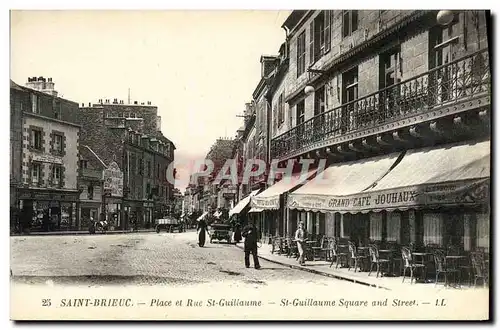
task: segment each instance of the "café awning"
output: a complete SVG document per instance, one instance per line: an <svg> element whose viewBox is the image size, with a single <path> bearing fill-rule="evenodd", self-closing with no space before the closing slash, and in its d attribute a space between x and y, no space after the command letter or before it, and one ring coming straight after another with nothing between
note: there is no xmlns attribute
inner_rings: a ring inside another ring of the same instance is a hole
<svg viewBox="0 0 500 330"><path fill-rule="evenodd" d="M229 213L229 217L230 217L234 214L239 214L250 202L251 197L257 194L259 190L254 190L247 196L240 201L239 201L237 205L231 209Z"/></svg>
<svg viewBox="0 0 500 330"><path fill-rule="evenodd" d="M251 203L252 209L254 208L264 210L268 210L279 209L279 199L280 195L289 191L305 182L315 174L317 170L314 169L307 172L303 173L302 172L294 174L288 175L284 174L282 179L259 194L251 197Z"/></svg>
<svg viewBox="0 0 500 330"><path fill-rule="evenodd" d="M378 182L376 186L367 191L365 197L371 200L370 211L393 210L405 210L413 208L465 205L475 205L485 203L489 200L490 170L490 141L483 142L451 144L442 146L408 151L401 161L388 175Z"/></svg>
<svg viewBox="0 0 500 330"><path fill-rule="evenodd" d="M346 193L340 194L336 193L329 196L320 195L317 199L310 197L304 201L300 199L289 200L289 207L293 207L294 203L302 207L306 206L313 210L346 213L371 212L388 211L427 207L439 207L449 205L475 205L487 202L489 195L490 159L490 141L476 143L463 143L411 150L407 151L397 164L385 175L374 183L367 189L354 193L352 188L345 187ZM302 188L293 193L290 197L299 192ZM349 185L351 181L347 180L345 184ZM365 171L370 172L368 166Z"/></svg>
<svg viewBox="0 0 500 330"><path fill-rule="evenodd" d="M296 209L308 211L333 212L342 212L346 202L344 197L353 194L361 192L369 188L378 180L385 176L396 163L402 154L400 153L394 153L392 154L361 160L335 164L329 167L298 189L288 196L287 206L291 209ZM356 204L361 203L364 201L356 201Z"/></svg>
<svg viewBox="0 0 500 330"><path fill-rule="evenodd" d="M265 209L254 207L250 209L249 212L250 213L258 213L263 211Z"/></svg>

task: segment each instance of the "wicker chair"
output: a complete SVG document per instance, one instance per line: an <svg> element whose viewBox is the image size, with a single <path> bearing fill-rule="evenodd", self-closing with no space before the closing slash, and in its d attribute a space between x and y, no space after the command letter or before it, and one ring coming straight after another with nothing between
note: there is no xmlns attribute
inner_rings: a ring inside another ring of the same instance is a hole
<svg viewBox="0 0 500 330"><path fill-rule="evenodd" d="M414 272L416 269L420 269L425 275L426 269L426 265L422 263L415 263L412 257L411 250L407 247L403 247L401 250L402 254L403 264L404 269L403 270L403 277L402 282L403 284L406 277L406 272L408 268L410 271L410 284L412 284L414 276Z"/></svg>
<svg viewBox="0 0 500 330"><path fill-rule="evenodd" d="M435 265L436 277L435 282L435 286L437 286L440 274L443 274L444 276L445 281L444 285L448 287L448 275L453 274L455 278L455 282L460 284L460 271L458 268L454 268L450 267L447 265L445 255L441 251L437 250L435 250L434 255ZM458 282L456 280L457 274L458 276Z"/></svg>
<svg viewBox="0 0 500 330"><path fill-rule="evenodd" d="M378 278L379 274L381 270L381 265L385 265L387 272L389 269L389 264L390 260L386 259L380 259L379 254L378 248L374 245L370 245L369 247L370 261L371 261L369 274L368 275L370 276L374 266L376 266L377 272L376 277Z"/></svg>

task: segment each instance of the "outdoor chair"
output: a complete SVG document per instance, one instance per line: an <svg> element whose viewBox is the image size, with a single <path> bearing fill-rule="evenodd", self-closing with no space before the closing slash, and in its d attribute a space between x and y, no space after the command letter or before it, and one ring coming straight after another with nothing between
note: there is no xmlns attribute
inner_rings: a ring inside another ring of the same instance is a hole
<svg viewBox="0 0 500 330"><path fill-rule="evenodd" d="M332 260L330 266L331 268L334 262L336 263L336 267L335 268L337 269L339 265L344 265L348 263L348 253L339 251L338 246L334 240L332 248Z"/></svg>
<svg viewBox="0 0 500 330"><path fill-rule="evenodd" d="M389 264L390 260L386 259L380 259L379 254L378 248L374 245L370 245L369 248L370 262L370 270L368 276L370 276L373 270L374 266L376 266L377 272L376 277L378 278L379 274L381 270L381 265L386 267L387 273L389 270Z"/></svg>
<svg viewBox="0 0 500 330"><path fill-rule="evenodd" d="M327 247L328 239L326 236L323 236L320 240L319 245L315 246L311 246L313 256L313 260L316 260L316 257L322 258L321 257L322 254L326 254L325 249Z"/></svg>
<svg viewBox="0 0 500 330"><path fill-rule="evenodd" d="M361 270L360 265L363 261L367 259L367 257L365 256L358 255L356 247L354 243L353 242L349 242L348 244L350 261L348 264L348 271L349 269L350 271L352 262L354 262L354 272L356 272L356 268L357 269Z"/></svg>
<svg viewBox="0 0 500 330"><path fill-rule="evenodd" d="M434 253L435 267L436 277L435 282L435 286L437 286L440 274L444 274L445 284L444 282L445 287L448 286L448 278L450 274L454 274L454 279L456 283L460 282L460 270L457 268L453 267L449 267L447 264L445 254L438 250L435 250ZM458 282L457 281L457 274L458 276Z"/></svg>
<svg viewBox="0 0 500 330"><path fill-rule="evenodd" d="M411 253L410 248L406 247L403 247L401 251L402 252L403 266L404 267L403 272L403 277L402 282L403 284L406 277L406 272L409 268L410 272L410 284L412 284L414 276L414 272L417 268L418 269L425 274L426 272L426 265L423 263L415 263L412 257Z"/></svg>
<svg viewBox="0 0 500 330"><path fill-rule="evenodd" d="M320 250L323 252L320 252L324 255L325 261L331 260L333 257L333 249L335 241L333 238L329 237L328 236L325 240L325 246Z"/></svg>

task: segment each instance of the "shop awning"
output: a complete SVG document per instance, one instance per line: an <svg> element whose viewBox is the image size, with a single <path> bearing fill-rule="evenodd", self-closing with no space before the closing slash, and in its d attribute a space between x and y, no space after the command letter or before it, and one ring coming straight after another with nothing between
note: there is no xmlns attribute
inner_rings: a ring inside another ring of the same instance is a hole
<svg viewBox="0 0 500 330"><path fill-rule="evenodd" d="M371 211L390 210L406 210L412 208L466 205L476 205L488 202L490 186L490 140L485 142L452 144L439 147L428 148L408 151L401 161L388 175L378 182L376 186L367 191L364 197L371 200L369 207Z"/></svg>
<svg viewBox="0 0 500 330"><path fill-rule="evenodd" d="M266 210L279 209L279 198L281 194L285 193L298 186L304 183L316 173L316 169L303 173L302 172L290 175L283 175L282 179L259 194L255 196L251 197L251 204L252 208L256 208Z"/></svg>
<svg viewBox="0 0 500 330"><path fill-rule="evenodd" d="M263 211L265 209L254 207L250 209L249 212L250 213L258 213Z"/></svg>
<svg viewBox="0 0 500 330"><path fill-rule="evenodd" d="M254 190L247 196L240 201L238 203L234 208L230 210L229 215L230 218L233 214L239 214L250 202L251 197L257 194L259 190Z"/></svg>
<svg viewBox="0 0 500 330"><path fill-rule="evenodd" d="M302 207L306 204L310 209L334 212L347 212L351 213L388 210L387 211L426 207L437 207L449 205L475 205L487 202L489 197L490 171L490 141L476 143L462 143L407 151L397 165L379 180L375 180L371 187L355 194L348 187L345 194L333 194L328 197L322 196L316 200L310 196L307 205L302 199L289 200L289 208L296 204ZM305 186L293 193L290 197L302 190ZM347 180L347 186L352 183ZM371 171L367 166L366 171Z"/></svg>
<svg viewBox="0 0 500 330"><path fill-rule="evenodd" d="M209 212L204 212L202 215L197 218L197 221L199 221L206 217L208 213Z"/></svg>
<svg viewBox="0 0 500 330"><path fill-rule="evenodd" d="M397 160L401 157L402 153L393 153L393 154L355 161L335 164L329 167L298 189L288 196L287 206L291 209L296 209L310 211L333 212L342 212L346 206L346 200L344 197L352 194L359 193L369 188L376 182L389 173L390 169L396 164ZM362 201L356 201L356 204L364 202Z"/></svg>

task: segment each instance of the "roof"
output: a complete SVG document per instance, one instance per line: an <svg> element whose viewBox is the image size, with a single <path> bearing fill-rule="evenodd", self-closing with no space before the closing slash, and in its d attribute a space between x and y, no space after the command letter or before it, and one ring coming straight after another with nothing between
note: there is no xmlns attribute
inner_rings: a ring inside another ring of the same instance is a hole
<svg viewBox="0 0 500 330"><path fill-rule="evenodd" d="M299 23L301 19L308 11L309 10L294 10L287 18L283 24L282 23L282 28L287 28L285 29L291 30Z"/></svg>

